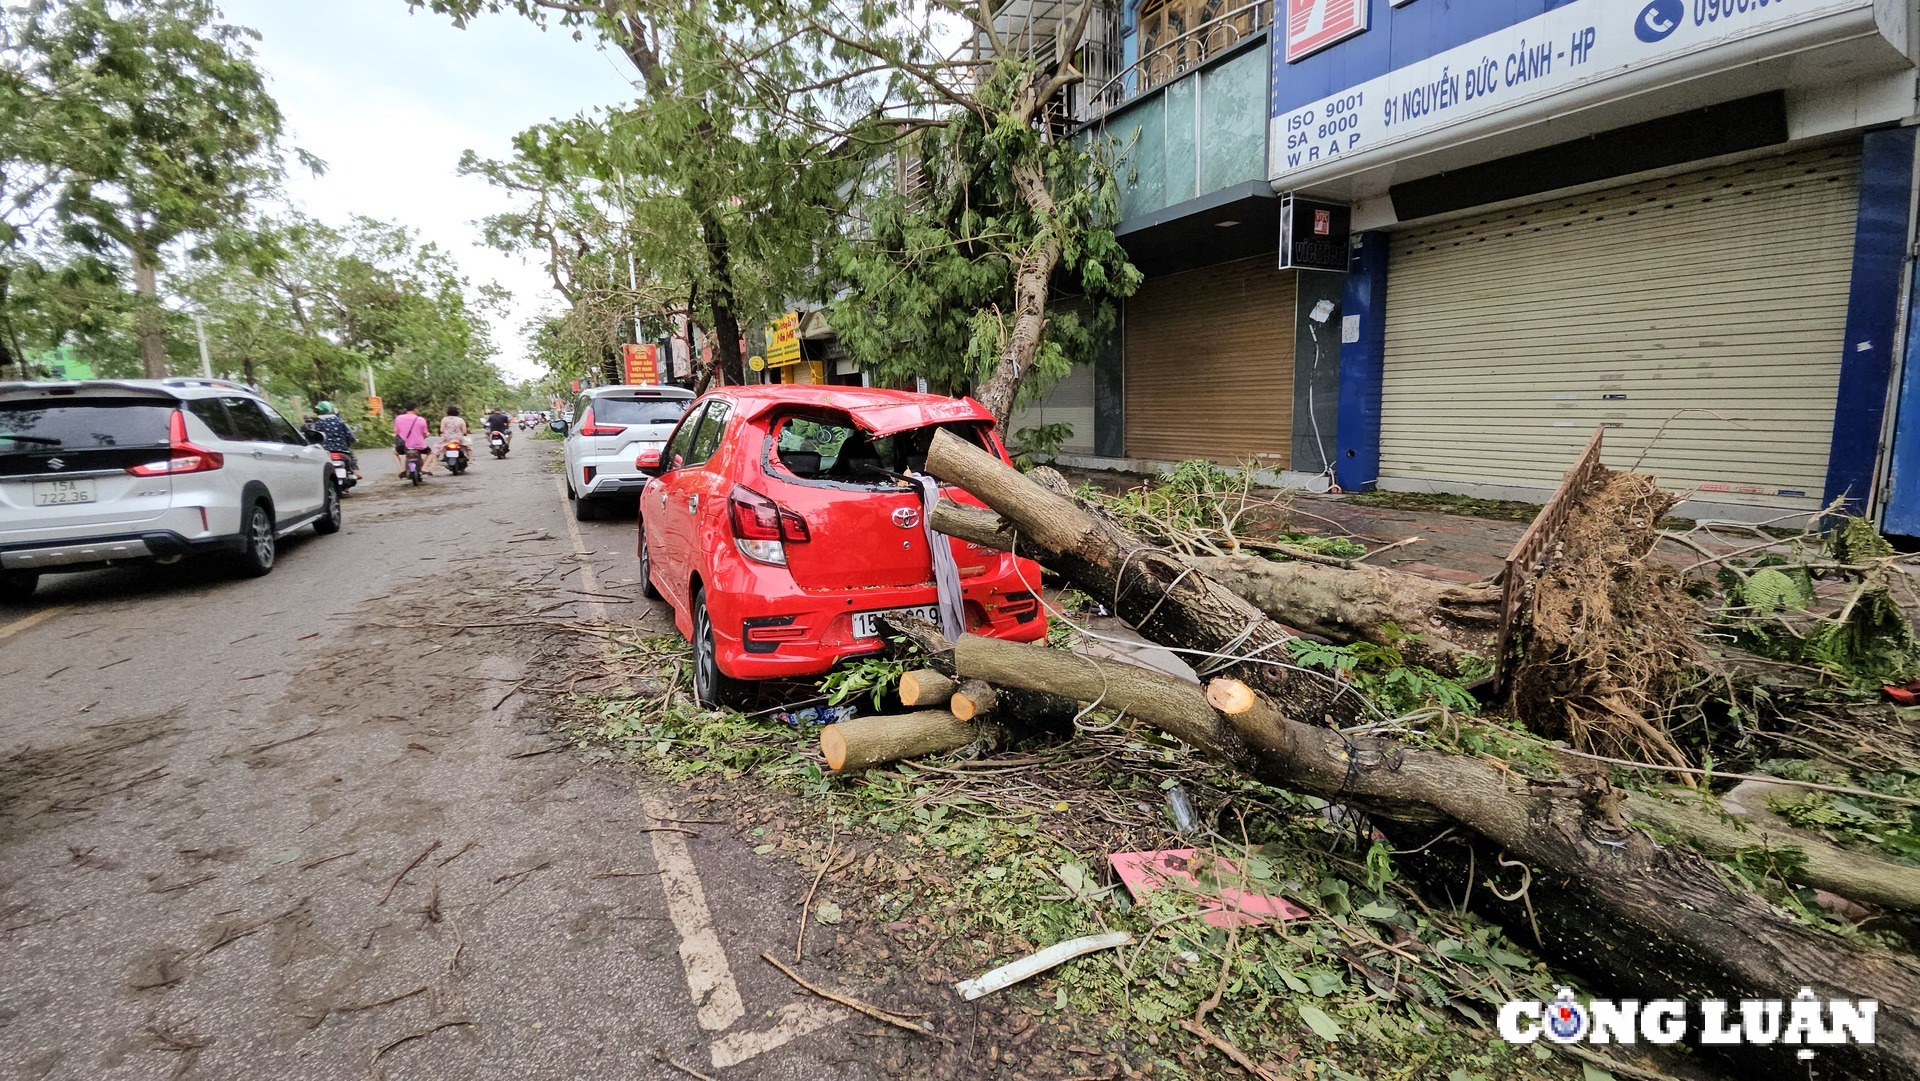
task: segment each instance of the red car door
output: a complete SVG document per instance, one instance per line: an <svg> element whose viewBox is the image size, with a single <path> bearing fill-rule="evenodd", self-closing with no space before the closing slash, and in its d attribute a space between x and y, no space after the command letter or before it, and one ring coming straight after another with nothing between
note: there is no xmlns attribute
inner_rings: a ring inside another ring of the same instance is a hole
<svg viewBox="0 0 1920 1081"><path fill-rule="evenodd" d="M685 589L692 576L692 556L679 547L686 533L682 526L685 497L679 490L685 482L685 464L692 441L706 409L706 403L701 403L689 411L662 451L661 472L642 493L640 511L642 528L646 538L654 583L675 611L677 619L689 609Z"/></svg>
<svg viewBox="0 0 1920 1081"><path fill-rule="evenodd" d="M675 587L679 594L676 613L691 628L692 597L687 588L696 574L704 574L710 563L704 548L700 519L714 513L724 513L725 483L712 469L732 407L725 399L711 399L694 424L683 425L682 431L688 431L687 448L669 461L679 463L666 477L665 499L656 507L661 519L661 532L675 572Z"/></svg>

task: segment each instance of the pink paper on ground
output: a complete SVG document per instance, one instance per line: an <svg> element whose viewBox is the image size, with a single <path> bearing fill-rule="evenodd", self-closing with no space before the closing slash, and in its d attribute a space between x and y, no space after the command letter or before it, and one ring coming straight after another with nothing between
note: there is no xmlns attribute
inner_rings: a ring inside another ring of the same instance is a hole
<svg viewBox="0 0 1920 1081"><path fill-rule="evenodd" d="M1180 883L1200 893L1206 893L1191 871L1196 850L1188 849L1113 853L1109 857L1118 875L1136 899L1171 882ZM1205 923L1222 928L1263 924L1270 918L1289 920L1309 916L1308 912L1281 897L1223 888L1217 894L1221 901L1202 916ZM1220 857L1218 864L1228 874L1238 874L1238 868L1229 860Z"/></svg>

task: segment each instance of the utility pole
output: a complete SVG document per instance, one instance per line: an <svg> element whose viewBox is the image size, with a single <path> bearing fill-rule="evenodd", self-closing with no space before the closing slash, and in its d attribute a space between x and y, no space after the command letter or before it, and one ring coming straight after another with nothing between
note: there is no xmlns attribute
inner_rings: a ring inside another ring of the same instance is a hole
<svg viewBox="0 0 1920 1081"><path fill-rule="evenodd" d="M213 379L208 345L204 325L204 317L197 312L193 314L203 377Z"/></svg>

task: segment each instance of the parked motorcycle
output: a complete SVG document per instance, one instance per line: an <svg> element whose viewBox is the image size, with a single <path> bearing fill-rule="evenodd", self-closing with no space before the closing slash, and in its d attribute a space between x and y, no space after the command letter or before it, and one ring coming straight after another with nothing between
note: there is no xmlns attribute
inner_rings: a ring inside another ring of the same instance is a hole
<svg viewBox="0 0 1920 1081"><path fill-rule="evenodd" d="M441 458L450 474L457 476L464 473L469 463L465 444L456 439L449 439L442 449Z"/></svg>
<svg viewBox="0 0 1920 1081"><path fill-rule="evenodd" d="M405 476L416 486L423 482L425 469L424 464L427 451L423 448L409 448L405 455Z"/></svg>
<svg viewBox="0 0 1920 1081"><path fill-rule="evenodd" d="M335 482L336 490L343 496L358 483L354 476L347 460L346 454L342 452L330 452L331 467Z"/></svg>
<svg viewBox="0 0 1920 1081"><path fill-rule="evenodd" d="M503 459L507 456L510 446L506 434L497 430L489 433L490 450L496 459Z"/></svg>

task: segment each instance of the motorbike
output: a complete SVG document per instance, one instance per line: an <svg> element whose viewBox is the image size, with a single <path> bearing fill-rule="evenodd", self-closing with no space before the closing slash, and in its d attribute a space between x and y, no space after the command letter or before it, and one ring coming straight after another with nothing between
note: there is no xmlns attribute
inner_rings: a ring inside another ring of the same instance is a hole
<svg viewBox="0 0 1920 1081"><path fill-rule="evenodd" d="M509 449L509 443L506 434L497 430L489 433L490 448L493 456L499 459L503 459L507 456Z"/></svg>
<svg viewBox="0 0 1920 1081"><path fill-rule="evenodd" d="M442 450L441 457L451 475L457 475L463 474L469 464L465 444L457 439L449 439Z"/></svg>
<svg viewBox="0 0 1920 1081"><path fill-rule="evenodd" d="M330 452L330 465L335 481L336 490L343 496L358 483L352 473L345 452Z"/></svg>
<svg viewBox="0 0 1920 1081"><path fill-rule="evenodd" d="M425 467L424 463L427 452L425 448L409 448L405 455L405 474L412 484L417 486L423 483Z"/></svg>

